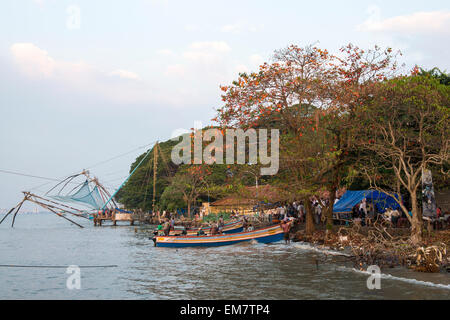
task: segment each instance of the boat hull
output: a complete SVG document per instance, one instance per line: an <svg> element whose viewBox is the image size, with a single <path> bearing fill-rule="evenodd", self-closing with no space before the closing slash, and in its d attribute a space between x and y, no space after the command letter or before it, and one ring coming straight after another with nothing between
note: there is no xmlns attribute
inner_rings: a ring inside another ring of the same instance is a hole
<svg viewBox="0 0 450 320"><path fill-rule="evenodd" d="M174 248L191 247L211 247L231 245L243 242L255 240L261 243L273 243L282 240L284 234L280 226L278 225L253 231L225 235L211 236L158 236L154 238L156 247L170 247Z"/></svg>

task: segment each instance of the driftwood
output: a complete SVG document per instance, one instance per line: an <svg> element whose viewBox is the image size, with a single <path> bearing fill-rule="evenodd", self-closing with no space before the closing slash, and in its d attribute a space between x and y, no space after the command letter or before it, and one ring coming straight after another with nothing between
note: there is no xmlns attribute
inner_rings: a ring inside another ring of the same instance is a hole
<svg viewBox="0 0 450 320"><path fill-rule="evenodd" d="M346 250L351 253L351 258L345 259L353 261L355 267L360 268L370 265L377 265L380 267L392 267L398 265L402 265L413 269L417 271L428 272L437 272L449 265L450 261L447 248L450 242L450 233L447 234L448 240L436 243L436 239L431 239L430 243L419 246L413 244L409 239L409 235L395 235L390 229L388 224L384 222L376 222L372 227L364 229L356 224L352 227L341 227L338 231L334 233L322 231L316 231L313 235L309 236L300 231L296 235L297 240L323 245L331 249L339 251Z"/></svg>

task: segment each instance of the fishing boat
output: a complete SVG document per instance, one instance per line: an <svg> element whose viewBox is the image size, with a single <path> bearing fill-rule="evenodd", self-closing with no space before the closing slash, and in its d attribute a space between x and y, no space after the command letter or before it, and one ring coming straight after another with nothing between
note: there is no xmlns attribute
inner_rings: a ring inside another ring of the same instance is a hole
<svg viewBox="0 0 450 320"><path fill-rule="evenodd" d="M279 224L256 230L238 233L217 235L201 236L155 236L153 240L156 247L173 247L177 248L184 247L206 247L230 245L247 241L255 240L261 243L271 243L279 241L283 239L283 230Z"/></svg>
<svg viewBox="0 0 450 320"><path fill-rule="evenodd" d="M243 231L243 222L239 220L235 221L232 221L224 224L222 231L225 235L226 234L238 233ZM183 227L175 226L175 230L170 231L170 235L181 235L184 229ZM186 230L188 236L196 236L198 231L199 231L198 228L191 228ZM200 228L205 234L209 234L210 229L210 225L205 227Z"/></svg>

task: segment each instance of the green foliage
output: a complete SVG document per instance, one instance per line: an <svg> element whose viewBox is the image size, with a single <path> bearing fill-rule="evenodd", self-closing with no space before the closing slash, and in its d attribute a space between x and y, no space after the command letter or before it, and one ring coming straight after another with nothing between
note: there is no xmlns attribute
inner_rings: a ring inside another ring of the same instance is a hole
<svg viewBox="0 0 450 320"><path fill-rule="evenodd" d="M444 71L443 73L439 68L435 67L435 68L429 70L425 70L421 68L420 71L419 75L436 79L442 84L448 86L450 85L450 74L448 74Z"/></svg>
<svg viewBox="0 0 450 320"><path fill-rule="evenodd" d="M171 185L168 185L164 190L161 196L160 203L159 201L159 206L164 209L171 211L176 211L176 209L183 208L185 207L185 204L182 193Z"/></svg>
<svg viewBox="0 0 450 320"><path fill-rule="evenodd" d="M153 149L146 159L117 194L115 198L120 203L124 204L127 209L136 209L151 210L152 206L153 192L153 183L154 151ZM159 144L159 152L162 154L158 158L156 192L156 203L160 202L161 197L165 189L169 184L169 179L177 170L178 166L175 165L170 159L172 147L177 144L177 142L170 140ZM147 152L147 151L137 157L129 169L131 173L139 162L140 162Z"/></svg>
<svg viewBox="0 0 450 320"><path fill-rule="evenodd" d="M213 213L204 216L202 221L205 222L217 222L220 217L222 217L224 220L225 221L230 219L231 214L227 212L221 212L219 213Z"/></svg>

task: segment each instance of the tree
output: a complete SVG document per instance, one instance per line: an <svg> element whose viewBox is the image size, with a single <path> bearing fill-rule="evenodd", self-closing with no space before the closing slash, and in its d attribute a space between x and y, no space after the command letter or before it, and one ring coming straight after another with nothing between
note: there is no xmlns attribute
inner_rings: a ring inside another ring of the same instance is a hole
<svg viewBox="0 0 450 320"><path fill-rule="evenodd" d="M145 211L152 209L153 190L154 156L155 149L153 148L147 158L128 180L115 196L116 200L124 205L129 209L141 209ZM158 159L156 189L155 199L158 203L161 196L165 189L169 184L170 178L177 172L178 166L169 160L172 148L177 142L170 140L158 144ZM131 173L146 155L147 151L137 157L135 161L131 164L129 172Z"/></svg>
<svg viewBox="0 0 450 320"><path fill-rule="evenodd" d="M177 193L181 194L186 205L188 210L188 216L191 217L191 207L195 204L197 199L201 193L204 189L205 184L207 177L210 173L209 167L202 165L192 165L190 166L186 166L179 170L175 176L171 179L170 190L176 194Z"/></svg>
<svg viewBox="0 0 450 320"><path fill-rule="evenodd" d="M382 83L377 84L373 94L359 110L358 115L363 121L365 131L360 134L360 138L370 136L369 140L360 139L360 143L369 154L361 165L361 169L370 181L372 186L394 196L392 192L395 179L407 191L410 198L412 217L408 214L408 208L399 200L399 204L411 223L411 241L417 245L422 239L422 217L418 202L417 193L421 184L421 178L422 170L435 166L441 166L448 165L449 155L449 139L450 135L449 118L450 114L449 103L450 88L427 76L412 75L407 77L398 77ZM441 173L448 176L448 172Z"/></svg>
<svg viewBox="0 0 450 320"><path fill-rule="evenodd" d="M365 51L350 44L341 49L341 56L330 55L327 50L311 46L304 47L290 46L274 53L274 63L261 65L258 72L240 74L238 79L229 86L222 86L224 106L218 109L217 121L223 126L231 126L244 128L269 126L281 129L282 137L280 166L290 173L285 176L287 187L300 194L306 201L321 188L327 187L332 197L327 212L328 224L332 223L332 206L335 194L349 163L349 159L355 145L352 133L355 125L353 118L354 112L364 97L370 94L374 84L387 78L397 67L394 54L390 48L383 50L378 47Z"/></svg>
<svg viewBox="0 0 450 320"><path fill-rule="evenodd" d="M443 73L439 68L435 67L430 70L425 70L421 68L420 67L420 71L419 75L426 76L437 79L441 84L446 85L450 85L450 74L448 74L444 71Z"/></svg>

